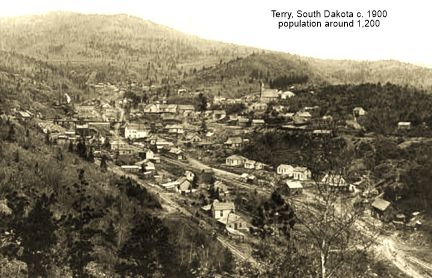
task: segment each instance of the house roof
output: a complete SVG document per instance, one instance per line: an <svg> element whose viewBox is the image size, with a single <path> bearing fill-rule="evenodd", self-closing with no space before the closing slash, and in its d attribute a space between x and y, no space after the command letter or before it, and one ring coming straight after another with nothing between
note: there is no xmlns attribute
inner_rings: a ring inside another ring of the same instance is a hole
<svg viewBox="0 0 432 278"><path fill-rule="evenodd" d="M376 198L372 204L372 208L373 207L381 211L385 211L390 205L391 203L383 199L379 198Z"/></svg>
<svg viewBox="0 0 432 278"><path fill-rule="evenodd" d="M289 187L287 188L294 189L302 189L303 187L300 181L294 181L288 180L287 179L286 184Z"/></svg>
<svg viewBox="0 0 432 278"><path fill-rule="evenodd" d="M227 158L227 159L236 160L243 160L247 159L243 157L238 155L232 155L228 157Z"/></svg>
<svg viewBox="0 0 432 278"><path fill-rule="evenodd" d="M296 168L295 166L293 170L297 172L303 172L308 171L308 168L306 167L301 166L297 166Z"/></svg>
<svg viewBox="0 0 432 278"><path fill-rule="evenodd" d="M294 167L290 165L286 164L281 164L276 168L283 168L294 169Z"/></svg>
<svg viewBox="0 0 432 278"><path fill-rule="evenodd" d="M221 190L222 191L226 191L227 189L227 185L221 181L216 181L214 184L215 189L217 188Z"/></svg>
<svg viewBox="0 0 432 278"><path fill-rule="evenodd" d="M252 123L263 123L263 124L266 122L262 119L254 119L253 121L252 119Z"/></svg>
<svg viewBox="0 0 432 278"><path fill-rule="evenodd" d="M234 210L235 208L235 206L233 202L214 202L213 205L213 209L216 210Z"/></svg>
<svg viewBox="0 0 432 278"><path fill-rule="evenodd" d="M180 125L166 125L166 128L169 129L181 129L184 127Z"/></svg>
<svg viewBox="0 0 432 278"><path fill-rule="evenodd" d="M217 221L221 222L223 224L227 225L237 223L235 222L243 221L241 217L238 215L234 213L229 213L227 217L226 218L222 218Z"/></svg>
<svg viewBox="0 0 432 278"><path fill-rule="evenodd" d="M180 177L177 181L179 185L179 190L182 191L190 190L191 186L191 184L189 180L188 181L186 177Z"/></svg>
<svg viewBox="0 0 432 278"><path fill-rule="evenodd" d="M183 153L183 151L177 148L171 148L169 151L169 153L179 154Z"/></svg>
<svg viewBox="0 0 432 278"><path fill-rule="evenodd" d="M200 140L201 138L198 134L192 133L186 135L186 139L190 140L191 139L198 137Z"/></svg>
<svg viewBox="0 0 432 278"><path fill-rule="evenodd" d="M411 122L398 122L398 125L401 125L399 126L404 125L411 125Z"/></svg>
<svg viewBox="0 0 432 278"><path fill-rule="evenodd" d="M239 144L243 143L243 139L240 137L229 137L225 143L226 144Z"/></svg>
<svg viewBox="0 0 432 278"><path fill-rule="evenodd" d="M326 174L322 180L322 184L323 183L334 186L346 186L347 184L345 180L341 175L333 174Z"/></svg>
<svg viewBox="0 0 432 278"><path fill-rule="evenodd" d="M194 111L195 109L196 108L192 105L178 105L179 110L189 110Z"/></svg>
<svg viewBox="0 0 432 278"><path fill-rule="evenodd" d="M261 97L266 98L277 98L279 96L278 91L279 90L273 89L264 89L262 93L261 92Z"/></svg>
<svg viewBox="0 0 432 278"><path fill-rule="evenodd" d="M296 95L296 94L290 91L285 91L280 94L286 97L292 97Z"/></svg>
<svg viewBox="0 0 432 278"><path fill-rule="evenodd" d="M306 111L301 111L296 113L295 112L295 116L307 118L312 117L311 113Z"/></svg>

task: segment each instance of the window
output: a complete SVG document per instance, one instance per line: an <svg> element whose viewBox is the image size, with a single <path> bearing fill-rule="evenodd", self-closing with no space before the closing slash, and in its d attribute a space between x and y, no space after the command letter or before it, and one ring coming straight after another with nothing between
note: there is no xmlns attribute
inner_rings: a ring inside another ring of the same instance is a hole
<svg viewBox="0 0 432 278"><path fill-rule="evenodd" d="M221 210L220 213L220 217L223 217L223 210Z"/></svg>

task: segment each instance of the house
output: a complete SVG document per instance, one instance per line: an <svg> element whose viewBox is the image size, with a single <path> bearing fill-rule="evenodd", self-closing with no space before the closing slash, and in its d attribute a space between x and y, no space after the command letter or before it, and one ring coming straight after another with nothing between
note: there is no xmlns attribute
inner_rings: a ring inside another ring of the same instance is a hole
<svg viewBox="0 0 432 278"><path fill-rule="evenodd" d="M266 123L265 122L263 119L253 119L252 121L252 125L253 127L262 126Z"/></svg>
<svg viewBox="0 0 432 278"><path fill-rule="evenodd" d="M411 122L398 122L398 125L397 126L399 130L407 130L411 129Z"/></svg>
<svg viewBox="0 0 432 278"><path fill-rule="evenodd" d="M300 181L296 180L297 181L288 180L284 182L287 186L288 193L291 195L301 194L303 189L303 187Z"/></svg>
<svg viewBox="0 0 432 278"><path fill-rule="evenodd" d="M350 190L352 188L351 187L341 175L335 174L326 174L321 181L322 184L327 186L330 190L335 191L344 191L346 192Z"/></svg>
<svg viewBox="0 0 432 278"><path fill-rule="evenodd" d="M192 105L178 105L178 113L183 115L186 116L194 112L195 112L195 107Z"/></svg>
<svg viewBox="0 0 432 278"><path fill-rule="evenodd" d="M162 187L169 191L174 191L174 192L178 191L178 181L172 181L170 182L169 182L161 184Z"/></svg>
<svg viewBox="0 0 432 278"><path fill-rule="evenodd" d="M127 172L132 172L136 173L140 171L141 169L141 167L137 165L123 165L122 164L121 169Z"/></svg>
<svg viewBox="0 0 432 278"><path fill-rule="evenodd" d="M149 149L145 151L145 159L149 160L155 163L160 163L160 155L156 153Z"/></svg>
<svg viewBox="0 0 432 278"><path fill-rule="evenodd" d="M166 131L170 134L183 134L184 132L183 126L179 125L167 125L165 128Z"/></svg>
<svg viewBox="0 0 432 278"><path fill-rule="evenodd" d="M371 203L372 208L371 212L373 216L379 219L383 219L385 217L389 215L389 209L391 205L391 203L381 198L376 198L372 204Z"/></svg>
<svg viewBox="0 0 432 278"><path fill-rule="evenodd" d="M265 103L274 102L272 101L277 101L279 97L279 93L278 90L274 89L264 89L262 88L261 96L260 97L260 101Z"/></svg>
<svg viewBox="0 0 432 278"><path fill-rule="evenodd" d="M180 177L177 181L178 185L177 187L179 192L182 194L185 194L192 193L192 183L185 177Z"/></svg>
<svg viewBox="0 0 432 278"><path fill-rule="evenodd" d="M185 138L186 142L193 143L198 143L202 141L202 139L198 134L194 133L190 133L185 136Z"/></svg>
<svg viewBox="0 0 432 278"><path fill-rule="evenodd" d="M282 164L277 167L277 174L281 175L286 176L292 177L293 176L294 168L293 166L285 164Z"/></svg>
<svg viewBox="0 0 432 278"><path fill-rule="evenodd" d="M173 143L166 140L162 138L155 138L157 139L152 139L149 144L156 145L156 149L159 150L165 149L169 150L174 144Z"/></svg>
<svg viewBox="0 0 432 278"><path fill-rule="evenodd" d="M301 125L302 124L306 124L311 120L312 116L310 112L306 111L298 111L300 112L296 112L293 117L294 123L295 124Z"/></svg>
<svg viewBox="0 0 432 278"><path fill-rule="evenodd" d="M255 169L256 161L247 159L244 162L244 168L249 169Z"/></svg>
<svg viewBox="0 0 432 278"><path fill-rule="evenodd" d="M362 126L355 120L346 120L345 123L346 124L346 128L357 130L361 130L362 128Z"/></svg>
<svg viewBox="0 0 432 278"><path fill-rule="evenodd" d="M90 136L90 129L88 124L76 124L75 129L76 134L77 134L83 137Z"/></svg>
<svg viewBox="0 0 432 278"><path fill-rule="evenodd" d="M225 97L215 96L214 96L213 100L213 104L221 104L225 102L226 100L226 98Z"/></svg>
<svg viewBox="0 0 432 278"><path fill-rule="evenodd" d="M229 137L225 143L223 144L227 147L232 148L239 148L243 146L243 139L240 137Z"/></svg>
<svg viewBox="0 0 432 278"><path fill-rule="evenodd" d="M219 194L221 194L226 195L228 192L228 188L226 184L221 181L218 180L214 182L213 188L214 190L219 192Z"/></svg>
<svg viewBox="0 0 432 278"><path fill-rule="evenodd" d="M121 148L115 150L118 151L119 156L120 155L133 155L138 154L140 153L140 149L132 146L128 146Z"/></svg>
<svg viewBox="0 0 432 278"><path fill-rule="evenodd" d="M150 105L146 105L143 109L143 112L146 113L154 114L161 113L161 110L159 104L148 104Z"/></svg>
<svg viewBox="0 0 432 278"><path fill-rule="evenodd" d="M353 109L353 113L354 117L358 117L365 116L367 112L361 107L356 107Z"/></svg>
<svg viewBox="0 0 432 278"><path fill-rule="evenodd" d="M117 140L110 142L110 147L112 151L114 151L120 149L126 148L129 145L125 142L120 140Z"/></svg>
<svg viewBox="0 0 432 278"><path fill-rule="evenodd" d="M217 200L215 200L212 205L211 207L211 211L213 218L218 219L226 219L230 213L235 213L235 206L233 202L220 202Z"/></svg>
<svg viewBox="0 0 432 278"><path fill-rule="evenodd" d="M243 157L238 155L232 155L226 158L226 165L229 166L234 167L238 167L243 165L246 159L246 158Z"/></svg>
<svg viewBox="0 0 432 278"><path fill-rule="evenodd" d="M144 168L145 172L154 172L156 171L155 164L153 162L149 161L145 163Z"/></svg>
<svg viewBox="0 0 432 278"><path fill-rule="evenodd" d="M241 177L244 182L249 183L253 183L256 179L257 178L253 175L247 173L243 173L242 175L241 173Z"/></svg>
<svg viewBox="0 0 432 278"><path fill-rule="evenodd" d="M160 107L160 112L165 113L177 114L178 112L178 105L174 104L161 104Z"/></svg>
<svg viewBox="0 0 432 278"><path fill-rule="evenodd" d="M221 120L227 117L225 116L227 115L225 110L213 110L213 120L217 120L215 121Z"/></svg>
<svg viewBox="0 0 432 278"><path fill-rule="evenodd" d="M177 148L172 148L168 151L168 155L173 158L176 159L181 160L185 160L186 158L186 157L183 151Z"/></svg>
<svg viewBox="0 0 432 278"><path fill-rule="evenodd" d="M294 167L293 172L293 178L294 180L298 180L303 181L312 179L311 178L311 172L308 168L304 167Z"/></svg>
<svg viewBox="0 0 432 278"><path fill-rule="evenodd" d="M248 118L244 117L238 117L237 119L238 125L242 127L246 127L249 126L250 122L250 120Z"/></svg>
<svg viewBox="0 0 432 278"><path fill-rule="evenodd" d="M263 167L267 166L265 164L260 162L256 162L255 165L255 169L257 170L261 170L265 168Z"/></svg>
<svg viewBox="0 0 432 278"><path fill-rule="evenodd" d="M76 113L81 115L82 114L92 114L96 111L96 107L93 105L75 105L74 108Z"/></svg>
<svg viewBox="0 0 432 278"><path fill-rule="evenodd" d="M288 99L295 96L296 94L290 91L285 91L281 93L280 94L280 98L283 99Z"/></svg>
<svg viewBox="0 0 432 278"><path fill-rule="evenodd" d="M234 213L229 213L227 217L218 219L218 222L225 226L227 228L233 229L236 230L248 231L249 228L246 221L245 221L238 215Z"/></svg>
<svg viewBox="0 0 432 278"><path fill-rule="evenodd" d="M186 170L185 173L185 177L191 182L193 182L194 178L195 178L195 174L193 172Z"/></svg>
<svg viewBox="0 0 432 278"><path fill-rule="evenodd" d="M140 139L145 138L149 136L149 128L145 127L143 124L131 123L126 123L121 129L122 134L125 138L132 139Z"/></svg>
<svg viewBox="0 0 432 278"><path fill-rule="evenodd" d="M268 106L267 103L260 102L256 102L248 106L248 110L251 111L260 113L258 112L264 112L266 111Z"/></svg>

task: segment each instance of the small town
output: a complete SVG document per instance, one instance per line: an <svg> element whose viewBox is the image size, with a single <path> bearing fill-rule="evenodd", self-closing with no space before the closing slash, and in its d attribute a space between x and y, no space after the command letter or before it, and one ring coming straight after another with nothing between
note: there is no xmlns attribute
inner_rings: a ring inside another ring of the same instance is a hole
<svg viewBox="0 0 432 278"><path fill-rule="evenodd" d="M322 84L297 68L282 76L253 68L257 61L276 59L273 53L252 53L242 58L237 57L206 68L185 70L183 79L172 85L169 76L156 82L121 74L111 68L112 76L92 65L53 64L69 73L45 69L45 73L16 71L0 64L0 106L2 171L0 177L0 259L0 277L356 277L432 277L432 236L430 169L432 149L431 92L388 82L366 83ZM31 59L3 51L5 64L14 59L23 63L35 63ZM233 68L249 74L232 82L226 74ZM81 78L79 70L89 66L90 73ZM147 71L157 66L148 63Z"/></svg>

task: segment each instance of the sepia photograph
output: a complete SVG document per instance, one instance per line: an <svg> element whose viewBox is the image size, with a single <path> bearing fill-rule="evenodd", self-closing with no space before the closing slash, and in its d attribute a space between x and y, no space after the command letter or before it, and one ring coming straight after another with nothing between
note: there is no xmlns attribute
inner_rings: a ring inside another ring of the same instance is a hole
<svg viewBox="0 0 432 278"><path fill-rule="evenodd" d="M192 278L432 278L432 50L430 10L427 1L296 1L100 0L16 0L2 2L0 10L0 278L100 278L147 277Z"/></svg>

